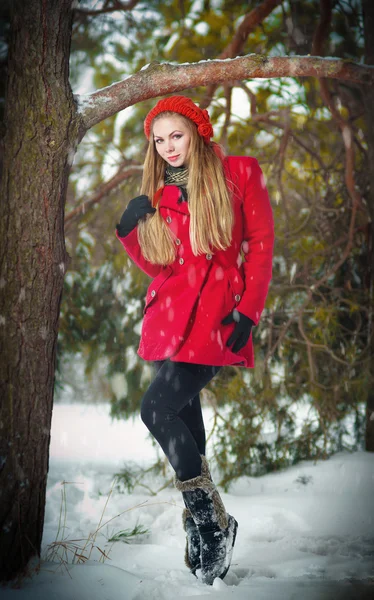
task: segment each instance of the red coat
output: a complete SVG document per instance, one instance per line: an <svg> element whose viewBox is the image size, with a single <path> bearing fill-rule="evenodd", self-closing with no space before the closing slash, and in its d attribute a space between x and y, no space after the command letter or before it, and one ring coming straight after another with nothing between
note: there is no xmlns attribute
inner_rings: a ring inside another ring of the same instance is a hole
<svg viewBox="0 0 374 600"><path fill-rule="evenodd" d="M274 235L273 217L263 174L256 159L249 157L227 157L224 164L228 182L233 192L233 200L235 221L231 246L227 250L199 256L193 256L189 238L189 211L188 202L177 203L181 191L175 186L165 186L159 205L160 213L174 234L177 256L172 264L165 267L147 262L142 255L137 236L137 227L124 238L117 236L131 258L144 272L154 278L149 286L146 296L141 336L138 353L144 360L169 360L211 365L236 365L250 368L254 366L252 335L244 348L235 354L226 344L235 324L221 325L221 320L235 308L258 324L264 306L272 271L272 258ZM244 252L244 262L241 261L240 248Z"/></svg>

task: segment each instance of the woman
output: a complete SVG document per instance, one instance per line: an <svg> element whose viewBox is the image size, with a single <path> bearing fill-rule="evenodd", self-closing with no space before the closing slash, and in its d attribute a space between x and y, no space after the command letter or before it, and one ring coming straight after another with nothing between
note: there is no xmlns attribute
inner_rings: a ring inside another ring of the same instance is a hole
<svg viewBox="0 0 374 600"><path fill-rule="evenodd" d="M208 113L183 96L172 96L159 101L145 119L144 130L149 142L144 168L141 195L131 200L121 219L116 235L134 262L153 279L147 291L141 337L138 353L143 359L155 362L156 375L142 400L141 415L145 424L161 446L175 472L175 485L182 493L186 509L182 517L187 535L186 564L194 574L200 569L203 583L212 584L215 577L224 577L229 569L238 523L226 510L211 478L205 455L205 435L199 393L225 364L252 368L254 364L251 330L259 321L264 305L271 276L274 231L272 213L263 175L256 159L247 157L224 157L219 146L211 141L213 132Z"/></svg>

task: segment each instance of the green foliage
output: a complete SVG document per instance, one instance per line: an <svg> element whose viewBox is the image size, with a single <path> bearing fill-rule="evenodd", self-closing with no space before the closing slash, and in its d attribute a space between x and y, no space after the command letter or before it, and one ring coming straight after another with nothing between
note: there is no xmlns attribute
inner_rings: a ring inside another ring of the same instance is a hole
<svg viewBox="0 0 374 600"><path fill-rule="evenodd" d="M115 261L107 259L99 267L93 264L94 259L95 243L91 235L81 231L75 249L75 259L65 279L62 309L60 320L59 344L63 351L73 354L79 351L83 353L86 367L86 376L90 375L95 366L105 357L107 364L107 375L109 383L116 374L126 373L126 385L119 391L110 387L106 391L107 399L118 402L116 410L128 416L136 409L149 381L138 362L133 360L132 353L125 350L137 347L138 335L134 330L141 318L142 307L139 298L145 295L148 277L131 277L132 267L128 268L130 262L122 252L122 260Z"/></svg>
<svg viewBox="0 0 374 600"><path fill-rule="evenodd" d="M132 529L128 529L122 530L117 532L108 539L108 542L115 542L119 541L128 544L133 540L139 538L139 536L149 534L149 529L146 529L141 525L137 523Z"/></svg>
<svg viewBox="0 0 374 600"><path fill-rule="evenodd" d="M129 463L125 464L121 471L115 474L116 480L116 489L118 493L134 494L140 487L144 493L144 489L152 496L157 495L158 491L168 486L168 482L165 486L166 464L166 458L159 458L156 462L149 467L145 468L142 467L137 464ZM150 485L154 485L155 481L161 482L161 487L158 489L153 489Z"/></svg>
<svg viewBox="0 0 374 600"><path fill-rule="evenodd" d="M363 405L371 388L369 322L370 316L368 215L364 206L357 212L351 242L348 238L352 214L352 201L346 183L346 154L341 131L325 105L316 78L288 78L248 81L233 85L231 115L227 131L223 130L227 90L219 86L209 108L217 139L223 139L228 154L256 155L265 173L276 224L273 279L262 320L254 332L256 367L252 373L232 368L223 369L207 388L214 394L217 413L214 435L214 451L226 487L232 479L242 474L254 475L286 467L300 460L324 457L342 448L361 448L364 425ZM149 279L133 266L114 236L114 227L129 200L139 193L141 172L124 181L68 230L67 241L72 260L66 279L59 342L60 354L83 352L87 377L104 357L108 364L106 397L111 399L113 416L122 417L138 411L139 403L152 375L149 366L136 355L143 302ZM156 0L138 3L133 10L78 19L74 24L71 65L73 88L87 71L92 74L92 89L113 83L133 73L152 61L181 63L215 58L227 46L248 10L258 3L224 1L199 3ZM80 144L70 180L67 211L83 201L129 160L142 165L145 149L143 119L154 103L153 99L141 103L97 125ZM311 54L313 37L319 20L319 0L286 3L272 12L261 26L256 27L244 44L243 53L255 52L272 55ZM344 82L327 82L340 115L349 123L354 135L356 189L363 198L368 192L368 156L361 90ZM363 60L363 39L359 2L333 2L333 19L324 48L326 55ZM206 91L201 88L184 92L198 102ZM119 374L126 376L122 391L112 383ZM130 491L135 474L123 475L123 483Z"/></svg>

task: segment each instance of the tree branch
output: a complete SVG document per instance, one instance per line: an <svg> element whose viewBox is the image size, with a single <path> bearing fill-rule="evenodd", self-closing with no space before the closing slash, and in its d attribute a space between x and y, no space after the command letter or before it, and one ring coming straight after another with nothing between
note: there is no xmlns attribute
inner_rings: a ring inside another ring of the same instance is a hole
<svg viewBox="0 0 374 600"><path fill-rule="evenodd" d="M87 209L98 203L113 190L118 187L121 183L135 174L141 173L143 169L143 166L133 165L120 170L108 181L101 185L97 191L89 198L80 203L77 207L69 212L65 217L65 231L68 230L72 223L78 219L81 215L85 213Z"/></svg>
<svg viewBox="0 0 374 600"><path fill-rule="evenodd" d="M247 14L243 20L229 45L225 48L218 58L224 59L227 58L232 58L236 56L241 52L248 37L248 36L275 8L283 2L283 0L266 0L260 5L255 7L251 12Z"/></svg>
<svg viewBox="0 0 374 600"><path fill-rule="evenodd" d="M251 12L246 15L237 30L232 40L217 58L220 59L233 58L241 53L249 34L253 32L258 25L263 22L266 17L279 5L284 1L282 0L265 0L262 4L254 8ZM200 104L200 108L207 108L210 104L218 84L210 84L207 88L204 96Z"/></svg>
<svg viewBox="0 0 374 600"><path fill-rule="evenodd" d="M355 221L358 209L364 210L364 208L361 197L356 188L354 173L354 157L353 132L351 124L343 118L339 111L334 104L333 99L328 88L327 79L323 77L320 80L320 90L323 101L330 111L333 118L341 131L345 150L345 183L352 202L352 212L349 227L347 244L340 258L330 271L325 274L315 285L319 287L332 276L348 257L353 246L355 227ZM324 41L323 35L327 35L331 20L331 5L329 0L320 0L321 12L321 20L314 38L314 49L318 52L322 52Z"/></svg>
<svg viewBox="0 0 374 600"><path fill-rule="evenodd" d="M257 102L256 95L242 82L237 82L236 86L243 90L246 94L248 97L250 104L250 113L252 118L256 117L257 109ZM277 113L278 115L278 111L274 111Z"/></svg>
<svg viewBox="0 0 374 600"><path fill-rule="evenodd" d="M91 94L79 96L75 95L78 111L82 118L82 138L86 131L101 121L138 102L170 93L198 87L210 83L222 83L235 80L246 80L254 78L307 77L324 77L362 84L374 85L374 67L340 59L303 56L285 57L269 57L262 55L251 54L246 56L233 59L206 61L184 65L173 65L169 63L152 63L135 74L122 81L101 89Z"/></svg>
<svg viewBox="0 0 374 600"><path fill-rule="evenodd" d="M322 55L324 47L330 28L332 15L331 14L331 0L320 0L320 20L318 25L315 31L313 40L312 45L312 55Z"/></svg>
<svg viewBox="0 0 374 600"><path fill-rule="evenodd" d="M232 103L232 87L228 85L225 85L224 88L226 104L225 107L225 119L224 124L222 128L221 137L219 143L225 148L227 143L228 129L230 125L231 121Z"/></svg>

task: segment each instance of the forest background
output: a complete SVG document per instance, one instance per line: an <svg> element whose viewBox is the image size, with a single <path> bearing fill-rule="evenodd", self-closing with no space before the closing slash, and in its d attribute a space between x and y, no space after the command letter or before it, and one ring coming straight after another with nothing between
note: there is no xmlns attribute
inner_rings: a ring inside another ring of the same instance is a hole
<svg viewBox="0 0 374 600"><path fill-rule="evenodd" d="M341 449L374 449L373 320L374 118L374 5L371 0L265 0L261 2L101 0L6 0L0 4L0 352L0 531L0 577L9 579L26 567L30 557L39 555L43 528L53 402L64 389L77 400L111 401L113 417L124 418L138 413L139 401L152 376L150 366L136 356L145 292L150 280L132 265L114 236L115 226L129 200L138 194L146 144L143 133L143 118L158 96L183 91L210 112L216 136L229 154L255 155L264 170L274 211L276 230L273 280L261 324L255 328L256 369L225 368L207 389L203 399L214 411L214 439L208 445L218 464L225 488L239 475L255 475L285 467L302 459L324 458Z"/></svg>
<svg viewBox="0 0 374 600"><path fill-rule="evenodd" d="M215 457L221 469L223 485L241 474L259 474L307 459L325 457L339 450L365 447L366 407L371 388L372 296L370 218L365 199L370 184L363 92L358 85L332 80L322 82L315 78L288 77L229 82L217 87L192 89L184 93L209 110L216 138L228 154L256 156L264 172L274 212L276 235L272 284L261 321L254 331L257 364L253 372L229 366L223 370L202 396L215 410ZM114 228L129 200L139 193L146 142L143 132L143 119L155 102L151 100L137 104L92 127L79 146L69 181L65 224L67 246L71 262L65 279L58 347L57 399L68 392L79 401L111 401L114 417L127 417L139 411L139 402L152 377L151 367L136 355L144 300L150 279L132 263L114 237ZM123 10L109 2L81 2L74 21L70 70L73 91L86 93L121 80L154 61L180 64L224 57L250 11L264 3L213 0L152 2L132 2ZM324 21L319 0L273 2L273 10L239 41L238 54L254 53L267 56L326 55L363 63L365 48L361 2L338 0L331 3L331 22Z"/></svg>

